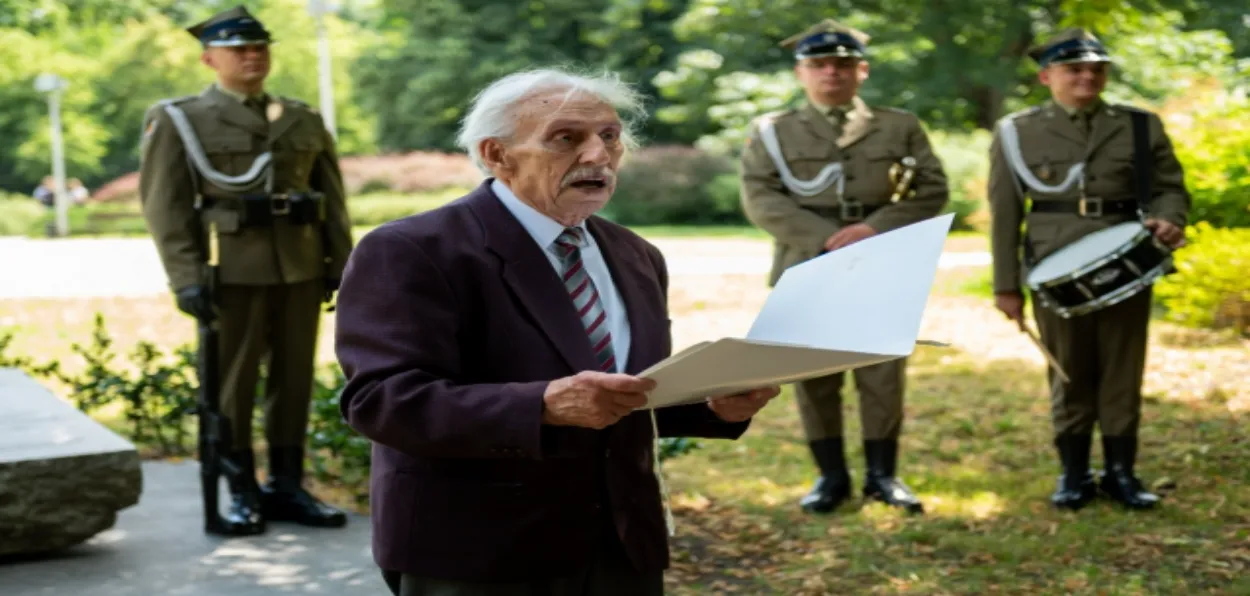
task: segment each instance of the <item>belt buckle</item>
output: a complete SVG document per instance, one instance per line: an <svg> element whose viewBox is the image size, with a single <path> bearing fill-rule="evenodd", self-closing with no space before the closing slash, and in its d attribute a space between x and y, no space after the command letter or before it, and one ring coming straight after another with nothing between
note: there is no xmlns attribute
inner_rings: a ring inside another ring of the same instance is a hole
<svg viewBox="0 0 1250 596"><path fill-rule="evenodd" d="M1078 204L1078 211L1081 216L1086 217L1101 217L1103 214L1103 199L1096 197L1082 197ZM1086 205L1094 205L1096 208L1092 210Z"/></svg>
<svg viewBox="0 0 1250 596"><path fill-rule="evenodd" d="M848 201L844 200L839 204L840 212L840 218L844 221L859 221L863 219L863 205L855 201Z"/></svg>
<svg viewBox="0 0 1250 596"><path fill-rule="evenodd" d="M281 195L273 195L270 200L271 214L277 216L287 215L290 213L291 203L288 195L283 194Z"/></svg>

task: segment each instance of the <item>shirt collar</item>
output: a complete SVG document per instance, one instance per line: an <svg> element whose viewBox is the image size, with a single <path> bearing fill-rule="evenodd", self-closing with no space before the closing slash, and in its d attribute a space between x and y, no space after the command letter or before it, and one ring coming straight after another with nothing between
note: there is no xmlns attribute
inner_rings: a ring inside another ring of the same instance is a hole
<svg viewBox="0 0 1250 596"><path fill-rule="evenodd" d="M241 103L245 103L249 99L263 99L267 96L262 92L254 96L249 96L239 92L228 89L219 83L213 83L217 90L226 95L235 99Z"/></svg>
<svg viewBox="0 0 1250 596"><path fill-rule="evenodd" d="M560 235L566 227L521 200L503 183L497 179L491 182L491 189L505 206L522 225L534 240L543 250L547 250ZM582 230L582 236L586 243L591 242L590 235L583 222L575 226Z"/></svg>

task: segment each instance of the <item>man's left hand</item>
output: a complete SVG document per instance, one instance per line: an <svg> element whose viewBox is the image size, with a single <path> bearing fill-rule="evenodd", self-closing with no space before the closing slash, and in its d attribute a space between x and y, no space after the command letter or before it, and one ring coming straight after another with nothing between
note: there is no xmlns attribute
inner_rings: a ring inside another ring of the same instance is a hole
<svg viewBox="0 0 1250 596"><path fill-rule="evenodd" d="M780 393L780 388L776 386L770 386L732 395L712 397L708 401L709 407L722 419L728 422L740 422L751 418L773 398Z"/></svg>
<svg viewBox="0 0 1250 596"><path fill-rule="evenodd" d="M1153 218L1147 218L1144 223L1144 227L1151 230L1158 239L1165 244L1174 249L1179 248L1184 245L1184 229L1172 223L1165 220Z"/></svg>
<svg viewBox="0 0 1250 596"><path fill-rule="evenodd" d="M864 223L858 223L843 228L826 241L825 246L826 250L831 251L851 244L875 235L878 232L870 226Z"/></svg>

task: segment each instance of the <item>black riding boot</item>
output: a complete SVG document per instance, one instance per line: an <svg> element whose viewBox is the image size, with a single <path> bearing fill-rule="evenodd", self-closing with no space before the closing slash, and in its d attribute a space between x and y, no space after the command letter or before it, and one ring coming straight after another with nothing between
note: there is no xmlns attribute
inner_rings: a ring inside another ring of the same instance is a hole
<svg viewBox="0 0 1250 596"><path fill-rule="evenodd" d="M1096 483L1089 466L1092 435L1078 435L1062 434L1055 437L1054 443L1059 453L1062 469L1062 473L1058 480L1057 487L1051 498L1052 503L1056 508L1078 510L1095 500L1097 489Z"/></svg>
<svg viewBox="0 0 1250 596"><path fill-rule="evenodd" d="M302 448L270 448L270 470L269 479L263 489L262 500L266 518L273 521L289 521L304 525L318 527L340 527L346 524L346 514L325 504L302 488L302 477L304 454Z"/></svg>
<svg viewBox="0 0 1250 596"><path fill-rule="evenodd" d="M238 475L225 474L231 495L231 503L226 514L221 517L225 527L212 529L217 533L234 536L258 535L264 533L266 528L260 497L260 489L256 481L254 455L251 450L237 450L226 455L232 464L238 467L239 471Z"/></svg>
<svg viewBox="0 0 1250 596"><path fill-rule="evenodd" d="M1158 496L1145 490L1140 481L1134 476L1134 467L1137 449L1137 436L1108 437L1104 435L1102 439L1104 448L1105 472L1100 484L1102 490L1113 499L1132 509L1151 509L1161 500Z"/></svg>
<svg viewBox="0 0 1250 596"><path fill-rule="evenodd" d="M880 439L878 440L864 440L864 446L867 471L863 493L865 497L878 500L892 506L902 507L909 513L918 514L923 512L923 506L908 487L895 476L898 447L897 439Z"/></svg>
<svg viewBox="0 0 1250 596"><path fill-rule="evenodd" d="M821 476L816 482L812 490L800 502L802 509L811 513L830 513L850 496L851 488L849 475L845 463L843 438L829 438L810 442L809 446L821 472Z"/></svg>

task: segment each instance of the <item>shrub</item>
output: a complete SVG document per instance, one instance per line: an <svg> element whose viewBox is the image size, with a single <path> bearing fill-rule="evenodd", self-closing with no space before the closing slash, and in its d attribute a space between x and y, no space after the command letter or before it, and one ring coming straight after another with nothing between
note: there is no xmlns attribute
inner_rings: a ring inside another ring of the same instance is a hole
<svg viewBox="0 0 1250 596"><path fill-rule="evenodd" d="M458 188L450 188L442 191L411 194L381 193L373 193L350 197L348 209L353 225L360 226L374 226L438 207L466 193L468 189Z"/></svg>
<svg viewBox="0 0 1250 596"><path fill-rule="evenodd" d="M685 146L657 146L643 149L630 156L621 169L616 193L603 212L605 216L625 225L667 225L748 224L740 206L735 162L726 157Z"/></svg>
<svg viewBox="0 0 1250 596"><path fill-rule="evenodd" d="M419 193L440 191L451 188L472 188L481 183L485 177L475 167L466 155L447 153L417 151L403 154L344 157L340 159L340 166L349 195L383 191L398 193Z"/></svg>
<svg viewBox="0 0 1250 596"><path fill-rule="evenodd" d="M33 230L38 230L42 234L42 226L48 215L48 209L33 198L21 195L0 193L0 236L21 236L30 235Z"/></svg>
<svg viewBox="0 0 1250 596"><path fill-rule="evenodd" d="M1250 229L1217 228L1206 222L1200 222L1187 229L1188 245L1180 249L1173 255L1177 272L1159 281L1155 286L1156 299L1166 310L1165 318L1187 326L1210 328L1227 328L1241 334L1250 335L1250 259Z"/></svg>
<svg viewBox="0 0 1250 596"><path fill-rule="evenodd" d="M988 182L990 131L978 130L971 133L931 132L930 137L934 152L941 161L946 174L950 191L950 202L944 212L955 213L952 229L988 231L988 215L986 191Z"/></svg>
<svg viewBox="0 0 1250 596"><path fill-rule="evenodd" d="M1250 227L1250 126L1250 103L1244 91L1227 91L1212 83L1193 85L1187 94L1165 105L1160 112L1165 121L1178 158L1185 169L1186 183L1193 200L1190 222L1208 222L1217 227Z"/></svg>

